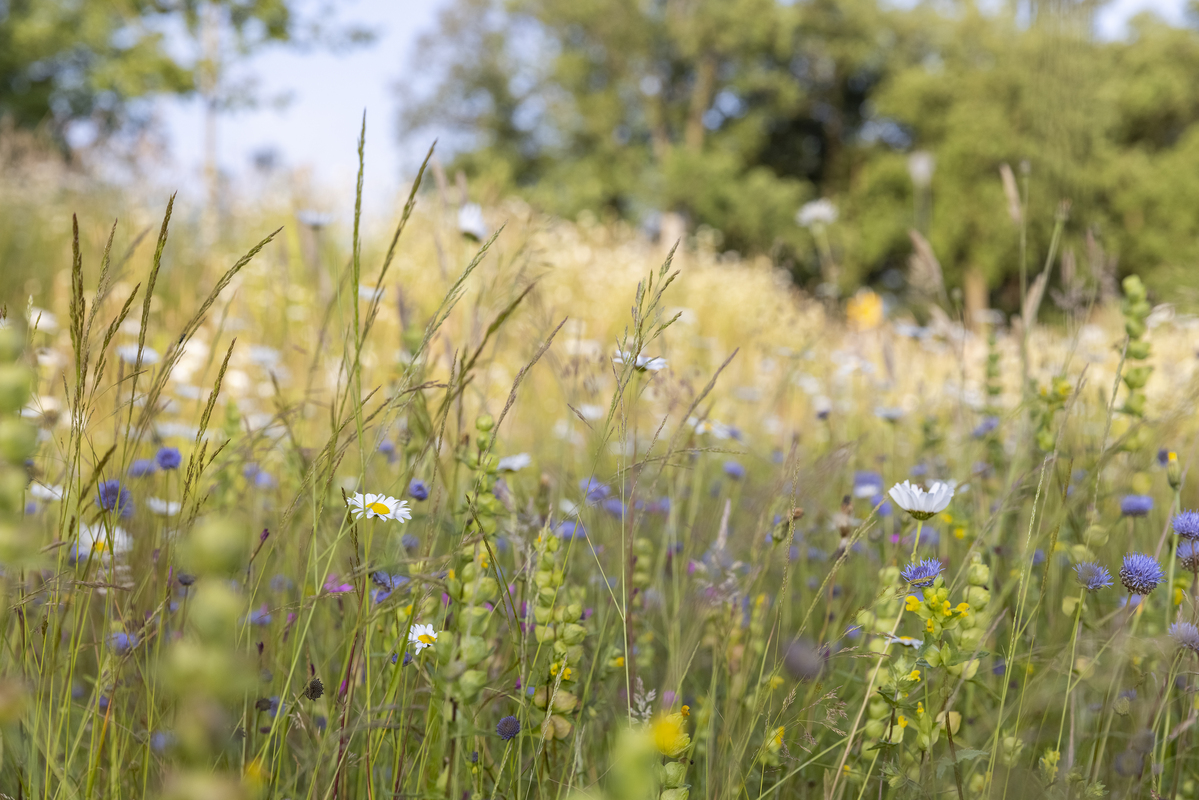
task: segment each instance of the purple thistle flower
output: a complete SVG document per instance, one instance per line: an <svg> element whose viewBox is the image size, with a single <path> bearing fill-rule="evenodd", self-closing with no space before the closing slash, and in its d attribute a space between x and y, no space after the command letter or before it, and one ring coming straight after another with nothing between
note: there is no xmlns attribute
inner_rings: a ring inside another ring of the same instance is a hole
<svg viewBox="0 0 1199 800"><path fill-rule="evenodd" d="M519 734L521 727L519 720L515 717L510 715L502 718L496 726L497 733L502 740L509 741Z"/></svg>
<svg viewBox="0 0 1199 800"><path fill-rule="evenodd" d="M1173 517L1172 524L1175 533L1184 539L1195 540L1199 539L1199 512L1191 510L1181 512Z"/></svg>
<svg viewBox="0 0 1199 800"><path fill-rule="evenodd" d="M1180 621L1172 624L1169 631L1171 637L1182 647L1190 650L1195 653L1199 653L1199 629L1193 624L1186 622Z"/></svg>
<svg viewBox="0 0 1199 800"><path fill-rule="evenodd" d="M1107 568L1093 562L1081 562L1075 566L1075 576L1078 583L1090 592L1113 585L1113 580Z"/></svg>
<svg viewBox="0 0 1199 800"><path fill-rule="evenodd" d="M1153 508L1154 502L1152 497L1144 495L1127 495L1121 499L1121 512L1124 516L1135 517L1142 517L1147 515Z"/></svg>
<svg viewBox="0 0 1199 800"><path fill-rule="evenodd" d="M181 464L182 460L180 452L176 447L164 446L159 449L155 457L158 467L164 470L173 470L178 468Z"/></svg>
<svg viewBox="0 0 1199 800"><path fill-rule="evenodd" d="M133 505L131 493L116 479L100 482L97 488L97 496L95 500L97 506L106 511L112 511L117 510L121 516L126 518L131 516L133 512Z"/></svg>
<svg viewBox="0 0 1199 800"><path fill-rule="evenodd" d="M1138 595L1147 595L1161 583L1165 577L1164 573L1157 561L1151 555L1136 553L1125 554L1119 576L1122 584L1130 593Z"/></svg>
<svg viewBox="0 0 1199 800"><path fill-rule="evenodd" d="M901 576L910 586L920 588L930 586L945 567L938 559L926 559L919 562L910 564L901 572Z"/></svg>
<svg viewBox="0 0 1199 800"><path fill-rule="evenodd" d="M150 459L136 459L130 464L128 475L133 478L138 478L147 477L154 474L157 469L155 462Z"/></svg>
<svg viewBox="0 0 1199 800"><path fill-rule="evenodd" d="M1186 539L1179 543L1177 550L1177 555L1183 568L1191 572L1199 572L1199 541Z"/></svg>

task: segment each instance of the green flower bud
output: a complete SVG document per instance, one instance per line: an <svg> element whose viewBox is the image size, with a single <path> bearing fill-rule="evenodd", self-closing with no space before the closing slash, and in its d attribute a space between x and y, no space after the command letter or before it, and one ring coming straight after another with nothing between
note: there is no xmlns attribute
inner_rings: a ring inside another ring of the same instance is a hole
<svg viewBox="0 0 1199 800"><path fill-rule="evenodd" d="M486 673L478 670L467 670L460 677L458 681L463 701L472 702L478 695L482 688L486 685L487 679Z"/></svg>
<svg viewBox="0 0 1199 800"><path fill-rule="evenodd" d="M475 425L476 429L481 433L487 433L493 429L495 422L494 418L489 414L481 414L476 418Z"/></svg>
<svg viewBox="0 0 1199 800"><path fill-rule="evenodd" d="M688 800L689 796L689 788L683 787L677 788L667 788L662 791L659 796L659 800Z"/></svg>
<svg viewBox="0 0 1199 800"><path fill-rule="evenodd" d="M249 540L239 525L225 519L214 519L204 523L191 532L181 547L181 556L190 571L200 574L216 574L231 575L242 569L249 554Z"/></svg>
<svg viewBox="0 0 1199 800"><path fill-rule="evenodd" d="M473 635L463 636L461 647L462 660L469 666L473 667L478 664L489 655L491 649L487 642L481 637Z"/></svg>
<svg viewBox="0 0 1199 800"><path fill-rule="evenodd" d="M1138 391L1132 391L1127 397L1121 410L1125 413L1134 416L1140 417L1144 415L1147 399L1146 395Z"/></svg>
<svg viewBox="0 0 1199 800"><path fill-rule="evenodd" d="M985 588L981 586L969 586L966 591L966 601L974 610L979 611L983 610L989 604L990 598L990 592Z"/></svg>
<svg viewBox="0 0 1199 800"><path fill-rule="evenodd" d="M580 643L585 639L587 632L583 626L571 623L567 623L562 626L560 630L561 640L568 645L575 645Z"/></svg>
<svg viewBox="0 0 1199 800"><path fill-rule="evenodd" d="M1144 340L1133 340L1128 343L1126 354L1128 360L1144 360L1148 358L1151 352L1151 346L1149 342Z"/></svg>
<svg viewBox="0 0 1199 800"><path fill-rule="evenodd" d="M570 623L576 622L581 618L583 611L583 607L581 603L576 602L568 605L562 612L562 621Z"/></svg>
<svg viewBox="0 0 1199 800"><path fill-rule="evenodd" d="M1147 383L1150 376L1154 368L1150 366L1141 366L1126 370L1123 376L1123 381L1130 389L1135 390L1143 388Z"/></svg>
<svg viewBox="0 0 1199 800"><path fill-rule="evenodd" d="M1135 318L1127 318L1125 322L1125 330L1130 339L1137 340L1142 338L1147 331L1147 327L1143 321Z"/></svg>
<svg viewBox="0 0 1199 800"><path fill-rule="evenodd" d="M536 606L534 609L534 615L536 623L540 625L544 625L553 621L554 613L554 609L551 607Z"/></svg>
<svg viewBox="0 0 1199 800"><path fill-rule="evenodd" d="M19 515L23 509L24 492L27 480L24 471L14 466L0 465L0 513Z"/></svg>
<svg viewBox="0 0 1199 800"><path fill-rule="evenodd" d="M0 413L13 413L19 410L27 401L32 391L33 383L33 376L31 371L23 365L15 364L0 364Z"/></svg>
<svg viewBox="0 0 1199 800"><path fill-rule="evenodd" d="M1139 276L1135 275L1129 275L1122 280L1122 288L1127 298L1133 301L1142 301L1146 299L1147 295L1145 288Z"/></svg>
<svg viewBox="0 0 1199 800"><path fill-rule="evenodd" d="M968 584L972 586L984 586L990 581L990 570L988 565L982 562L975 553L975 558L968 568L967 579Z"/></svg>
<svg viewBox="0 0 1199 800"><path fill-rule="evenodd" d="M684 762L673 761L663 765L661 780L664 788L679 788L685 779L687 766Z"/></svg>
<svg viewBox="0 0 1199 800"><path fill-rule="evenodd" d="M553 627L549 626L537 626L535 629L535 637L537 642L540 643L553 642L556 635Z"/></svg>
<svg viewBox="0 0 1199 800"><path fill-rule="evenodd" d="M192 598L188 608L189 619L202 641L212 643L233 643L236 638L239 618L245 613L246 604L243 598L224 582L212 579L199 581L194 589Z"/></svg>
<svg viewBox="0 0 1199 800"><path fill-rule="evenodd" d="M20 357L25 345L24 335L11 326L0 330L0 363L10 363L15 361Z"/></svg>
<svg viewBox="0 0 1199 800"><path fill-rule="evenodd" d="M35 452L37 445L37 429L17 417L0 420L0 455L11 464L22 464Z"/></svg>

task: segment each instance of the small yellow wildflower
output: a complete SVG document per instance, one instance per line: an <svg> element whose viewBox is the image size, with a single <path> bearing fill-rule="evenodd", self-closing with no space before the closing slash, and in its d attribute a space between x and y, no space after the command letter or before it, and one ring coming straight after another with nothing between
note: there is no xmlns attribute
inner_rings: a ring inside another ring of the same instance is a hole
<svg viewBox="0 0 1199 800"><path fill-rule="evenodd" d="M690 713L690 709L688 705L683 705L680 712L684 718L689 717Z"/></svg>
<svg viewBox="0 0 1199 800"><path fill-rule="evenodd" d="M447 575L448 580L456 580L456 575L455 570L451 568L448 570Z"/></svg>
<svg viewBox="0 0 1199 800"><path fill-rule="evenodd" d="M921 679L921 673L919 669L913 669L908 676L908 680L919 682Z"/></svg>
<svg viewBox="0 0 1199 800"><path fill-rule="evenodd" d="M914 595L908 595L906 598L906 602L905 609L910 612L918 609L920 605L919 599Z"/></svg>
<svg viewBox="0 0 1199 800"><path fill-rule="evenodd" d="M953 534L958 540L964 539L966 532L965 528L961 526L953 528Z"/></svg>
<svg viewBox="0 0 1199 800"><path fill-rule="evenodd" d="M901 728L905 728L908 724L908 720L903 716L901 715L897 717L897 725Z"/></svg>
<svg viewBox="0 0 1199 800"><path fill-rule="evenodd" d="M934 632L934 624L931 618L926 621L926 630L930 633Z"/></svg>
<svg viewBox="0 0 1199 800"><path fill-rule="evenodd" d="M615 660L615 666L619 668L624 666L625 661L623 656L618 656Z"/></svg>
<svg viewBox="0 0 1199 800"><path fill-rule="evenodd" d="M690 736L684 732L681 714L662 715L653 723L651 731L656 748L664 755L671 758L678 757L690 744Z"/></svg>
<svg viewBox="0 0 1199 800"><path fill-rule="evenodd" d="M965 602L960 602L955 609L958 614L965 615L969 613L970 609L970 605Z"/></svg>
<svg viewBox="0 0 1199 800"><path fill-rule="evenodd" d="M780 687L784 683L784 679L778 675L773 675L769 681L769 685L772 690Z"/></svg>
<svg viewBox="0 0 1199 800"><path fill-rule="evenodd" d="M924 714L924 708L922 702L918 702L917 708L917 712L919 716Z"/></svg>

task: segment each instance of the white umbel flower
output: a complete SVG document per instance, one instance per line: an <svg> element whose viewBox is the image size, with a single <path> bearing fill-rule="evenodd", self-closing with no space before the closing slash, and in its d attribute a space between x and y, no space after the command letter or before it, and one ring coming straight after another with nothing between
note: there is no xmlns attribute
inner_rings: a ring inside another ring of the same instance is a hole
<svg viewBox="0 0 1199 800"><path fill-rule="evenodd" d="M356 493L348 499L348 504L355 519L393 519L403 523L412 517L407 502L387 495L370 493Z"/></svg>
<svg viewBox="0 0 1199 800"><path fill-rule="evenodd" d="M926 520L946 509L954 495L954 486L943 482L933 482L928 492L906 480L901 484L897 484L891 488L888 494L896 504L917 520Z"/></svg>
<svg viewBox="0 0 1199 800"><path fill-rule="evenodd" d="M419 654L425 648L433 646L437 639L438 634L431 625L425 624L416 624L410 629L409 636L409 643L415 647L416 654Z"/></svg>

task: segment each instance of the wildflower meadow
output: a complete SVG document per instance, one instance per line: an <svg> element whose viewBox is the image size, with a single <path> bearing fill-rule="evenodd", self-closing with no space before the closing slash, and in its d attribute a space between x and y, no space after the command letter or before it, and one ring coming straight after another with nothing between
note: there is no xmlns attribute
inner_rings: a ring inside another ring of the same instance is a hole
<svg viewBox="0 0 1199 800"><path fill-rule="evenodd" d="M1199 319L1153 302L1135 273L1104 303L1093 279L1076 278L1078 301L1049 316L1041 306L1054 254L1028 254L1020 312L969 325L951 299L917 315L864 290L847 307L807 296L767 260L721 254L702 230L671 251L618 224L550 219L515 199L484 208L440 203L422 173L386 230L366 221L359 204L347 227L264 206L239 215L214 243L170 199L114 224L105 204L44 211L45 263L33 265L36 293L0 276L10 300L0 331L0 795L6 798L499 798L728 799L1199 797L1199 517L1196 486Z"/></svg>

